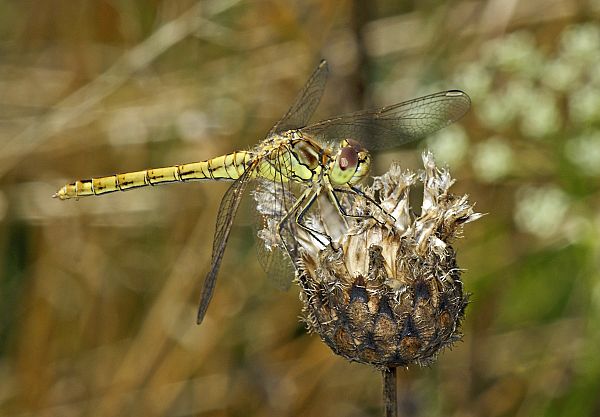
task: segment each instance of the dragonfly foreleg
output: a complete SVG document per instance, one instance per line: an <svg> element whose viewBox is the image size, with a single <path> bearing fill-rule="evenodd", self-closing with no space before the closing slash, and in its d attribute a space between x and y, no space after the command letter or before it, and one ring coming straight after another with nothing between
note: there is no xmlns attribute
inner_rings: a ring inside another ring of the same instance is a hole
<svg viewBox="0 0 600 417"><path fill-rule="evenodd" d="M366 194L358 188L350 186L349 189L339 188L334 188L333 191L341 192L348 194L355 194L360 196L366 199L367 201L376 206L383 215L389 218L392 223L396 223L396 219L390 214L378 203L372 198ZM342 207L341 210L342 214L351 217L370 217L381 224L385 223L380 221L372 215L349 215L344 212ZM335 196L335 193L331 193Z"/></svg>
<svg viewBox="0 0 600 417"><path fill-rule="evenodd" d="M330 199L338 211L343 217L359 218L363 218L366 216L362 215L357 215L348 213L339 200L336 194L335 195L335 191L344 192L351 194L351 192L346 190L340 189L330 188L328 193L330 197Z"/></svg>

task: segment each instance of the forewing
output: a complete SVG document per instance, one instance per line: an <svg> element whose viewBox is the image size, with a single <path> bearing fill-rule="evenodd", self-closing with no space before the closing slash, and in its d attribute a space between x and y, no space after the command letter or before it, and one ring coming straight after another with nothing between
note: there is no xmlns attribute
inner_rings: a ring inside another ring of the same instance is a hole
<svg viewBox="0 0 600 417"><path fill-rule="evenodd" d="M343 139L351 138L357 140L368 150L372 150L392 148L403 144L421 139L461 118L470 109L470 97L465 93L458 90L450 90L437 93L389 106L374 110L361 111L325 120L301 129L302 133L315 138L323 143L336 143Z"/></svg>
<svg viewBox="0 0 600 417"><path fill-rule="evenodd" d="M212 297L218 273L234 219L245 189L248 183L251 179L251 169L247 169L242 176L235 181L226 192L221 201L217 217L210 270L205 279L201 293L197 321L198 325L202 322Z"/></svg>
<svg viewBox="0 0 600 417"><path fill-rule="evenodd" d="M303 88L296 97L292 105L288 111L276 124L269 133L269 136L273 134L299 128L306 126L310 118L316 109L319 103L323 93L327 79L328 73L328 66L326 61L322 60L313 73Z"/></svg>

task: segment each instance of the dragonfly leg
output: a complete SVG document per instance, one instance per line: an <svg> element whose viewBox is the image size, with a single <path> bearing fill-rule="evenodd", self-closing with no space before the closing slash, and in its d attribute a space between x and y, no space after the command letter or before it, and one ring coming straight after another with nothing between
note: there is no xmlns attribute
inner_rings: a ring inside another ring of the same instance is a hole
<svg viewBox="0 0 600 417"><path fill-rule="evenodd" d="M350 191L339 189L330 188L328 193L330 197L330 199L333 203L336 208L343 217L360 218L364 218L364 215L357 215L348 213L339 200L337 194L336 196L335 191L349 193L347 194L352 194Z"/></svg>
<svg viewBox="0 0 600 417"><path fill-rule="evenodd" d="M288 212L281 219L278 224L278 232L285 250L289 253L292 253L291 249L286 242L284 234L284 229L290 220L291 216L294 215L294 218L299 227L305 230L311 237L315 238L318 242L324 246L327 246L330 240L329 236L323 233L313 229L303 223L303 218L306 213L314 203L319 193L309 187L294 204ZM322 236L326 237L327 242L323 242Z"/></svg>
<svg viewBox="0 0 600 417"><path fill-rule="evenodd" d="M334 188L333 191L335 191L350 194L356 194L364 198L372 204L376 206L379 210L382 213L390 219L392 223L396 223L396 219L384 209L372 198L366 194L358 188L350 186L350 189ZM345 213L344 209L340 206L340 210L343 215L350 217L371 217L380 224L381 222L372 216L360 215L350 215ZM337 197L332 191L332 193L337 199Z"/></svg>
<svg viewBox="0 0 600 417"><path fill-rule="evenodd" d="M366 194L361 190L358 188L351 186L351 190L361 196L374 205L386 216L388 216L392 222L392 223L396 223L396 218L392 215L388 213L385 209L383 209L379 203L378 203L372 198Z"/></svg>
<svg viewBox="0 0 600 417"><path fill-rule="evenodd" d="M298 209L295 219L297 224L305 230L321 244L326 247L331 241L331 238L325 233L316 230L311 228L304 223L304 217L310 208L314 203L318 197L318 193L313 193L309 200ZM319 240L319 235L326 237L327 242L325 244L320 238Z"/></svg>

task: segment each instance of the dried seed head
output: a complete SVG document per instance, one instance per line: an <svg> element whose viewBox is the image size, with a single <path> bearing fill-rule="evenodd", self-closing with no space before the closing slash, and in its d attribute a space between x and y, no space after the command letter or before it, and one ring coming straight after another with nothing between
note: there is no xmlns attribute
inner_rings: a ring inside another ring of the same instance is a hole
<svg viewBox="0 0 600 417"><path fill-rule="evenodd" d="M426 170L419 176L407 171L403 173L395 163L385 175L375 178L373 186L363 188L364 196L346 196L341 202L343 207L353 207L352 214L361 216L342 218L323 203L314 211L309 223L312 228L324 231L332 238L332 243L324 247L299 228L297 232L299 249L295 254L296 278L302 290L301 299L304 305L304 318L310 330L316 332L334 352L350 360L382 367L429 364L441 349L450 345L461 337L458 329L468 301L463 289L455 253L450 243L461 234L463 225L480 217L465 196L457 197L447 192L453 182L448 172L437 168L431 153L425 152L422 159ZM421 181L424 187L422 210L418 217L411 214L409 199L410 187Z"/></svg>

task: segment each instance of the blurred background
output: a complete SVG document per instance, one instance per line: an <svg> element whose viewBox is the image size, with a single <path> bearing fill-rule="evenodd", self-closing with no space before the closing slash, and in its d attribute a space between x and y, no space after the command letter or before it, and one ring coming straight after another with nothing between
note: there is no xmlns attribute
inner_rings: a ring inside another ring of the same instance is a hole
<svg viewBox="0 0 600 417"><path fill-rule="evenodd" d="M248 207L241 209L226 252L213 302L202 326L194 325L200 286L209 264L215 217L226 183L179 184L64 202L49 198L61 186L76 179L195 161L255 145L285 111L321 57L328 58L332 74L316 119L368 107L390 104L444 89L461 88L472 96L472 110L465 119L413 148L375 155L374 175L383 173L394 159L415 170L420 166L420 149L428 146L457 179L455 193L467 193L487 217L466 226L465 238L455 243L466 289L473 294L463 329L465 337L432 366L398 371L401 416L600 416L600 214L600 0L494 0L430 1L246 0L202 1L38 0L34 2L0 1L0 416L381 416L381 377L377 370L335 357L316 335L307 335L299 319L298 287L282 292L266 279L257 259Z"/></svg>

